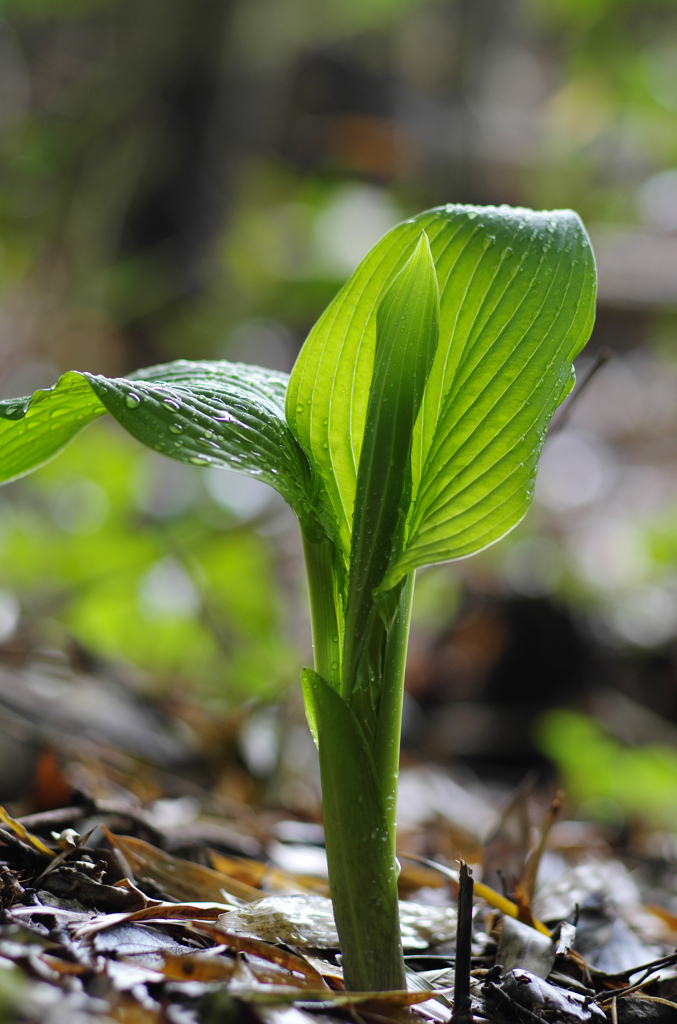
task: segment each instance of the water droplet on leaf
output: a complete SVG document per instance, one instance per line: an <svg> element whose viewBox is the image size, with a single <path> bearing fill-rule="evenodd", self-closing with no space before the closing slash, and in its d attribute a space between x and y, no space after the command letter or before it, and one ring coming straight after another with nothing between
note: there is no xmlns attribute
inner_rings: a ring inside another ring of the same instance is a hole
<svg viewBox="0 0 677 1024"><path fill-rule="evenodd" d="M126 406L130 409L136 409L140 405L141 401L141 397L139 395L130 392L125 398L125 402Z"/></svg>

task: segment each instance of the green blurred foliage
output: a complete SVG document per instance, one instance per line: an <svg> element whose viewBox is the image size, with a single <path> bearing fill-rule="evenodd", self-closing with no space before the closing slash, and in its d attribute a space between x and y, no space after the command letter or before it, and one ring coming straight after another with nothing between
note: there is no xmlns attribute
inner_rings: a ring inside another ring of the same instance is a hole
<svg viewBox="0 0 677 1024"><path fill-rule="evenodd" d="M305 335L363 253L396 221L430 205L451 201L576 208L591 227L601 222L642 227L641 194L648 180L677 166L677 5L671 0L488 0L143 0L0 0L0 397L25 394L73 367L114 375L171 358L226 357L289 369ZM215 502L200 471L172 478L164 516L147 496L164 471L128 440L101 423L44 471L0 494L0 585L18 596L27 615L60 622L97 653L134 660L150 671L189 678L216 694L223 680L232 698L295 678L299 655L287 612L289 593L269 539ZM558 511L538 505L506 543L471 562L421 575L415 613L420 633L429 636L452 621L460 604L460 578L494 591L558 598L586 614L634 626L647 608L665 624L645 642L665 643L676 604L674 514L670 503L635 519L617 511L619 556L609 540L609 561L628 566L625 578L592 574L578 536L599 507ZM675 320L663 316L661 359L675 352ZM174 606L155 600L162 589L183 594Z"/></svg>
<svg viewBox="0 0 677 1024"><path fill-rule="evenodd" d="M1 564L0 583L16 595L31 619L55 618L91 653L126 660L162 678L188 680L205 696L225 706L254 694L270 696L295 676L299 654L284 636L281 592L276 584L271 545L252 526L209 497L201 472L171 463L146 451L106 420L80 436L56 461L7 489L0 513Z"/></svg>
<svg viewBox="0 0 677 1024"><path fill-rule="evenodd" d="M615 739L593 720L581 714L563 710L547 713L538 725L537 738L540 748L557 766L570 798L581 806L582 811L597 819L607 819L610 824L619 825L633 819L673 828L677 806L677 753L670 747L657 744L631 748Z"/></svg>
<svg viewBox="0 0 677 1024"><path fill-rule="evenodd" d="M551 4L533 0L527 6L537 29L559 54L560 84L547 99L545 111L545 175L537 165L528 174L528 188L539 204L557 192L568 205L573 205L587 221L633 222L637 214L636 188L648 175L677 162L677 138L673 129L677 101L677 7L669 0L555 0Z"/></svg>
<svg viewBox="0 0 677 1024"><path fill-rule="evenodd" d="M168 356L213 355L227 347L229 332L244 319L271 315L291 331L297 346L346 272L317 250L318 233L332 249L335 226L321 219L333 191L351 182L371 185L374 209L390 203L404 213L446 201L515 202L537 207L573 206L588 221L633 222L637 216L636 190L645 178L677 162L674 116L677 108L677 8L665 0L588 2L532 0L516 6L496 3L495 18L483 21L470 3L442 4L437 0L333 0L319 8L309 0L137 0L5 1L0 7L0 51L5 114L0 119L0 227L2 238L0 289L7 296L36 292L60 320L48 340L37 323L35 344L60 368L123 369ZM406 119L411 105L420 109L420 122Z"/></svg>

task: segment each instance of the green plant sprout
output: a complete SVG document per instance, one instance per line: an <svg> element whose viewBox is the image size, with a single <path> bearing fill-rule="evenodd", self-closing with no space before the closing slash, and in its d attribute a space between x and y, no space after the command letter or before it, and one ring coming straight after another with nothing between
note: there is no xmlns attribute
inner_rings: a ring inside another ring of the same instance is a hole
<svg viewBox="0 0 677 1024"><path fill-rule="evenodd" d="M303 669L302 682L307 719L319 750L329 878L347 988L368 991L406 988L398 915L395 825L403 682L415 569L468 556L499 540L522 519L531 501L538 459L550 418L574 384L572 360L587 341L594 321L595 261L582 223L574 212L450 205L427 211L393 228L369 253L312 329L289 376L243 363L181 361L138 371L127 380L69 371L50 389L0 404L0 477L4 482L22 476L49 460L89 423L108 412L141 443L179 462L230 469L260 478L276 488L297 514L303 538L311 607L314 667Z"/></svg>

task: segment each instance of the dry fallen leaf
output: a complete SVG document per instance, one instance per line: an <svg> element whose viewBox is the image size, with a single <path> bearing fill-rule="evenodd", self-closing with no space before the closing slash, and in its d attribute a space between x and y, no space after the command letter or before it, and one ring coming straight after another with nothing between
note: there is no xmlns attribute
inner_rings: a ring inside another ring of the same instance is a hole
<svg viewBox="0 0 677 1024"><path fill-rule="evenodd" d="M249 902L260 899L262 893L251 886L218 871L166 853L146 842L132 837L114 835L104 828L104 833L111 844L125 859L137 879L148 879L164 892L181 901L222 899L224 892L238 900Z"/></svg>

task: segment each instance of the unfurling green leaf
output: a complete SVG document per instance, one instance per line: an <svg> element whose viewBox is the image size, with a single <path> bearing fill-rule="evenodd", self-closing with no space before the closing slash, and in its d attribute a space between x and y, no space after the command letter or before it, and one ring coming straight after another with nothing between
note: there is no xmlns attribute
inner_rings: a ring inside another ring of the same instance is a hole
<svg viewBox="0 0 677 1024"><path fill-rule="evenodd" d="M411 256L419 241L424 224L408 222L393 229L369 253L314 326L293 368L287 392L286 413L290 427L306 453L322 487L322 500L334 524L333 532L347 568L350 560L351 535L358 467L373 371L376 340L376 313L381 298L389 284Z"/></svg>
<svg viewBox="0 0 677 1024"><path fill-rule="evenodd" d="M427 237L423 233L416 250L385 292L377 310L375 358L357 477L345 623L346 643L344 669L347 679L352 679L376 609L373 593L382 581L390 560L400 553L411 490L410 452L413 431L437 345L439 333L439 291Z"/></svg>

